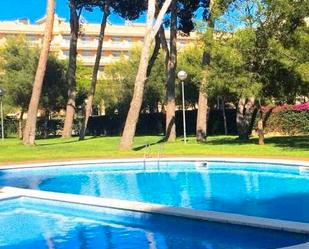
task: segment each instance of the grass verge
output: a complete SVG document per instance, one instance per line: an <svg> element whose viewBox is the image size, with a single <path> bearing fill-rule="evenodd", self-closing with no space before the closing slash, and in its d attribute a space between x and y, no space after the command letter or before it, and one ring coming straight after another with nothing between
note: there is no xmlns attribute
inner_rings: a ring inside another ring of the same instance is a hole
<svg viewBox="0 0 309 249"><path fill-rule="evenodd" d="M134 146L133 150L124 152L118 151L119 137L88 137L83 141L78 141L78 138L64 139L59 138L41 139L36 141L37 145L32 147L26 147L18 140L14 138L5 139L2 143L0 140L0 163L4 164L20 162L51 161L82 159L116 158L135 157L143 157L146 152L155 158L159 151L162 157L173 156L187 156L248 157L282 158L293 159L309 160L309 136L305 136L267 137L265 146L259 146L255 137L246 142L242 142L238 140L233 136L219 136L209 137L207 142L203 144L197 144L194 137L189 137L189 142L185 145L180 138L174 143L166 143L162 142L162 137L158 136L140 136L135 138ZM151 145L149 149L144 148L147 143Z"/></svg>

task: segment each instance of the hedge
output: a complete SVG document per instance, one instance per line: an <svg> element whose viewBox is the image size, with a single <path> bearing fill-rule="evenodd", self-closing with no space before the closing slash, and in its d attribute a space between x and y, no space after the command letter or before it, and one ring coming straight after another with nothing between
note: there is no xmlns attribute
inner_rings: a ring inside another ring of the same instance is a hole
<svg viewBox="0 0 309 249"><path fill-rule="evenodd" d="M278 133L284 135L300 135L298 134L308 135L309 133L309 110L302 110L298 111L289 109L291 110L284 110L277 112L273 112L270 116L266 123L265 128L265 132L268 133Z"/></svg>
<svg viewBox="0 0 309 249"><path fill-rule="evenodd" d="M96 116L90 117L87 129L87 135L96 136L106 135L111 136L120 136L123 129L125 120L125 116L119 115L110 115L108 116ZM164 134L165 126L165 114L161 113L145 113L140 115L139 121L137 125L136 135L157 135ZM39 118L37 124L36 136L41 138L48 134L48 136L60 136L63 125L63 119L52 119L47 121L47 126L43 118ZM208 135L217 135L224 134L224 128L222 112L221 110L214 110L209 113L209 120L207 128ZM195 134L196 120L197 113L196 109L191 111L186 111L186 116L187 134L191 135ZM236 111L227 109L226 112L228 134L232 135L237 133L236 128ZM18 126L18 121L13 119L6 119L5 126L5 132L6 136L10 135L11 136L17 134ZM181 136L183 134L182 111L176 111L176 133ZM79 118L74 120L73 133L74 135L78 135L81 119Z"/></svg>
<svg viewBox="0 0 309 249"><path fill-rule="evenodd" d="M296 135L300 134L307 135L309 134L309 109L289 108L276 107L276 108L271 109L271 113L265 124L265 133L274 133L284 135ZM97 136L106 135L110 136L117 135L121 135L125 120L125 116L117 115L112 115L110 116L94 116L89 119L87 130L87 135ZM137 126L136 135L157 135L164 134L165 124L165 115L162 113L152 113L150 114L141 114ZM44 119L38 119L37 126L37 137L43 137L47 134L50 136L60 136L63 125L63 119L53 119L49 120L46 127ZM224 135L224 128L222 112L221 110L212 110L209 114L207 128L208 135ZM236 110L232 109L227 109L226 112L228 135L237 135L236 120ZM194 111L186 111L187 135L194 135L195 131L197 111L193 110ZM7 118L4 123L6 136L14 136L17 134L18 124L17 120ZM176 129L177 135L181 136L183 134L182 111L176 111ZM78 135L81 118L74 120L73 134ZM270 110L269 108L265 111L265 115ZM47 133L44 131L47 126Z"/></svg>

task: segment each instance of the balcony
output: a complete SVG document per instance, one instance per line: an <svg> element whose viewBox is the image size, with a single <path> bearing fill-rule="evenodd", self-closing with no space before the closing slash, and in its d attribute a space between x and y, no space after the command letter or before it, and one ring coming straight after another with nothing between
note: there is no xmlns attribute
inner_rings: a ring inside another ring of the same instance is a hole
<svg viewBox="0 0 309 249"><path fill-rule="evenodd" d="M129 37L128 38L120 39L112 38L106 41L104 41L103 45L103 49L106 50L111 50L126 51L130 50L131 47L138 42L133 41L133 39ZM83 37L85 38L80 38L78 41L78 48L82 50L92 50L90 51L96 50L98 45L98 41L97 39L93 39L87 38ZM58 42L59 46L63 49L68 49L70 45L70 36L63 36Z"/></svg>

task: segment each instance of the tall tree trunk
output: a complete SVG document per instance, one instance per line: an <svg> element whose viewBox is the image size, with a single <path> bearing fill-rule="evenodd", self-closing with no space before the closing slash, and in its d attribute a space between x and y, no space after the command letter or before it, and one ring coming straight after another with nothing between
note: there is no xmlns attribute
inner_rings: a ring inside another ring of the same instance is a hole
<svg viewBox="0 0 309 249"><path fill-rule="evenodd" d="M228 134L227 127L226 113L225 108L225 99L223 96L222 101L222 113L223 117L224 129L224 135L227 135Z"/></svg>
<svg viewBox="0 0 309 249"><path fill-rule="evenodd" d="M170 51L168 55L167 76L167 81L166 104L166 140L169 142L176 142L176 135L175 112L176 107L175 98L175 83L176 77L177 55L177 1L173 0L171 4L171 14L170 37Z"/></svg>
<svg viewBox="0 0 309 249"><path fill-rule="evenodd" d="M208 110L208 105L207 94L205 88L206 85L209 79L210 52L210 48L206 48L206 50L203 55L202 64L202 65L204 69L204 78L200 85L199 90L198 110L197 114L196 129L196 138L197 142L201 143L206 141L207 137L207 127L208 117L209 115L207 114ZM213 5L215 0L210 0L209 3L209 13L207 23L210 30L210 39L212 39L213 33L214 23L212 19L212 13Z"/></svg>
<svg viewBox="0 0 309 249"><path fill-rule="evenodd" d="M149 3L148 10L148 18L146 32L144 39L144 45L142 50L140 62L135 82L134 91L132 99L126 121L123 133L121 138L120 145L120 150L126 150L131 149L138 119L140 110L141 108L144 90L144 86L146 79L147 72L148 62L150 55L150 49L152 40L151 38L152 24L154 16L154 6L151 7Z"/></svg>
<svg viewBox="0 0 309 249"><path fill-rule="evenodd" d="M199 91L198 108L196 126L196 138L197 142L202 143L206 141L207 135L207 126L208 114L207 116L208 108L208 103L207 94L205 88L206 85L208 81L209 75L210 56L209 52L205 51L203 55L202 64L202 65L204 69L204 78L201 83L200 86Z"/></svg>
<svg viewBox="0 0 309 249"><path fill-rule="evenodd" d="M46 67L49 53L50 45L52 38L54 20L55 2L54 0L48 0L47 3L46 20L43 43L36 73L33 86L32 94L28 110L27 117L26 125L24 130L23 141L24 145L34 145L36 129L37 113L39 105L40 96L41 94Z"/></svg>
<svg viewBox="0 0 309 249"><path fill-rule="evenodd" d="M257 107L255 102L255 98L252 99L253 102L249 101L248 104L247 109L248 107L247 117L249 124L248 133L247 131L248 137L251 135L254 128L256 118L258 114L259 109Z"/></svg>
<svg viewBox="0 0 309 249"><path fill-rule="evenodd" d="M172 0L166 0L163 5L154 24L155 8L155 0L148 0L147 21L146 29L144 39L144 43L142 51L138 70L135 82L133 95L122 136L120 143L120 150L126 150L131 149L138 119L142 103L144 90L144 85L147 78L147 71L150 54L151 44L157 33L161 25L164 16Z"/></svg>
<svg viewBox="0 0 309 249"><path fill-rule="evenodd" d="M253 115L255 110L255 99L256 98L252 97L247 100L244 98L240 98L238 103L237 112L237 118L236 118L238 134L239 135L239 139L244 140L248 140L250 135L251 135L251 131L250 127L252 122Z"/></svg>
<svg viewBox="0 0 309 249"><path fill-rule="evenodd" d="M155 38L155 46L147 68L147 79L150 75L156 60L159 54L160 48L160 39L158 33Z"/></svg>
<svg viewBox="0 0 309 249"><path fill-rule="evenodd" d="M23 138L23 122L24 110L22 107L18 122L18 138L22 140Z"/></svg>
<svg viewBox="0 0 309 249"><path fill-rule="evenodd" d="M201 143L206 141L207 129L207 118L208 100L206 94L203 90L200 89L199 91L198 108L197 116L196 131L196 138L197 142Z"/></svg>
<svg viewBox="0 0 309 249"><path fill-rule="evenodd" d="M264 145L264 129L263 114L262 107L259 103L259 118L257 124L257 129L259 140L259 145Z"/></svg>
<svg viewBox="0 0 309 249"><path fill-rule="evenodd" d="M48 110L45 111L44 124L44 138L48 138L48 126L49 118L50 114Z"/></svg>
<svg viewBox="0 0 309 249"><path fill-rule="evenodd" d="M264 120L260 119L258 121L258 133L259 141L259 145L263 145L265 144L264 141L264 134L263 121Z"/></svg>
<svg viewBox="0 0 309 249"><path fill-rule="evenodd" d="M244 98L240 98L238 102L237 109L236 119L237 127L237 131L239 138L239 139L243 139L245 135L243 134L246 134L245 129L244 123L245 125L244 119L244 115L245 105L246 99Z"/></svg>
<svg viewBox="0 0 309 249"><path fill-rule="evenodd" d="M69 88L68 93L68 99L66 109L66 113L63 131L62 132L62 137L67 138L71 137L72 133L72 129L76 107L75 101L76 99L76 74L77 52L77 46L79 31L79 19L81 11L78 15L76 8L75 0L71 0L69 5L70 9L70 20L71 36L70 40L69 61L67 73L67 79Z"/></svg>
<svg viewBox="0 0 309 249"><path fill-rule="evenodd" d="M108 17L110 13L110 5L109 1L106 1L104 7L104 11L102 20L101 25L100 33L99 37L95 63L94 65L91 83L87 99L85 110L85 114L81 127L80 133L79 140L84 140L87 126L90 115L91 115L94 96L95 93L98 74L100 63L102 52L104 38L106 25Z"/></svg>
<svg viewBox="0 0 309 249"><path fill-rule="evenodd" d="M169 58L169 50L166 37L165 35L165 31L163 26L162 24L159 30L159 35L162 48L163 51L165 56L165 63L166 71L167 73Z"/></svg>

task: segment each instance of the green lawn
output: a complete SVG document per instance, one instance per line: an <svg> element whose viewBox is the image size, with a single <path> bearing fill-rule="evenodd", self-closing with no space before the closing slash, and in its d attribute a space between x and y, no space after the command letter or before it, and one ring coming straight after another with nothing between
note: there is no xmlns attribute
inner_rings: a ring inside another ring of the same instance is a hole
<svg viewBox="0 0 309 249"><path fill-rule="evenodd" d="M250 157L269 157L278 158L301 159L309 160L309 136L281 137L270 137L266 139L266 145L262 146L257 145L257 139L254 138L245 143L238 141L234 136L221 136L209 137L207 143L203 144L197 144L194 137L190 137L188 142L185 146L180 138L176 143L169 144L161 142L162 137L156 136L143 136L136 137L133 151L119 152L118 149L119 137L89 137L83 141L79 141L75 138L65 140L60 138L47 139L37 140L37 146L31 147L24 147L19 140L11 138L7 139L3 142L0 141L0 164L6 164L12 162L35 161L54 161L59 160L111 158L132 157L143 157L146 150L155 158L160 150L162 156L217 156ZM144 149L147 143L151 144L150 149Z"/></svg>

